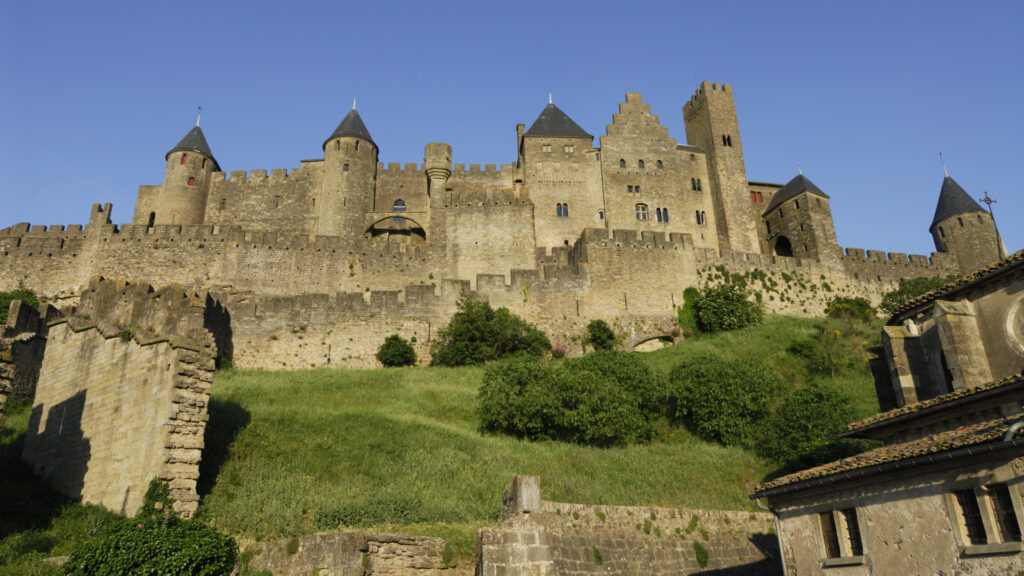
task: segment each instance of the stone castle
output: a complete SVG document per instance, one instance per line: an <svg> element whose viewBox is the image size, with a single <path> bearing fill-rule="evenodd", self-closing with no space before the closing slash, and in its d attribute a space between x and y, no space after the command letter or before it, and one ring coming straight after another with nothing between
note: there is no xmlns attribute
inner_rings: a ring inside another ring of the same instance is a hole
<svg viewBox="0 0 1024 576"><path fill-rule="evenodd" d="M901 278L967 272L1000 258L1001 248L992 218L948 174L943 182L931 231L937 250L931 257L838 247L827 194L800 173L783 186L748 179L731 85L704 82L683 108L687 144L677 144L638 93L629 93L598 142L551 102L529 129L517 125L517 159L502 166L453 164L450 144L426 143L423 164L384 163L366 125L354 107L323 144L324 156L289 170L223 172L198 124L167 154L163 184L140 187L131 224L113 225L110 204L94 206L87 226L13 226L0 231L0 291L23 285L59 300L74 299L94 275L208 291L229 317L230 334L217 336L220 351L239 365L281 368L336 364L372 367L374 351L390 332L416 339L417 353L424 358L431 335L448 322L459 294L466 289L533 322L573 353L582 351L579 338L590 319L607 319L629 347L672 335L683 289L739 274L761 282L756 294L771 311L815 315L836 295L864 296L876 301Z"/></svg>

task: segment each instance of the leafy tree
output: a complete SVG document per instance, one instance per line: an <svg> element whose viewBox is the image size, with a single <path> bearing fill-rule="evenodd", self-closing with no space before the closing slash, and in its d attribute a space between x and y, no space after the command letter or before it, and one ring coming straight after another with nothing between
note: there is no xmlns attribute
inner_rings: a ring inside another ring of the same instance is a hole
<svg viewBox="0 0 1024 576"><path fill-rule="evenodd" d="M519 353L540 356L552 348L546 335L505 308L494 309L486 302L473 300L467 293L462 293L457 304L458 310L446 328L441 330L431 345L432 365L455 366L479 364Z"/></svg>
<svg viewBox="0 0 1024 576"><path fill-rule="evenodd" d="M39 300L33 291L23 288L19 288L12 291L0 292L0 325L5 324L7 320L11 303L16 300L21 300L26 304L37 308L39 304Z"/></svg>
<svg viewBox="0 0 1024 576"><path fill-rule="evenodd" d="M728 445L747 445L756 437L754 424L767 414L768 403L783 386L781 378L768 368L764 361L733 358L726 354L708 354L689 358L671 370L669 377L670 400L675 403L674 416L686 423L701 439Z"/></svg>
<svg viewBox="0 0 1024 576"><path fill-rule="evenodd" d="M854 411L849 397L831 385L816 383L797 388L788 394L768 420L764 430L764 440L758 443L758 452L761 456L781 463L808 456L833 443L854 417Z"/></svg>
<svg viewBox="0 0 1024 576"><path fill-rule="evenodd" d="M590 322L587 327L588 336L586 341L596 350L613 350L617 341L614 333L607 323L603 320L598 319Z"/></svg>
<svg viewBox="0 0 1024 576"><path fill-rule="evenodd" d="M877 317L875 310L871 305L869 301L860 297L837 297L828 302L825 312L827 317L835 319L847 319L868 322L874 321Z"/></svg>
<svg viewBox="0 0 1024 576"><path fill-rule="evenodd" d="M761 323L764 315L761 305L757 302L748 300L746 291L732 284L723 284L715 287L705 287L694 305L695 316L698 328L704 332L716 332L736 329Z"/></svg>
<svg viewBox="0 0 1024 576"><path fill-rule="evenodd" d="M896 310L909 301L925 293L943 286L960 278L959 274L952 274L948 276L917 277L900 281L897 289L883 295L879 308L887 314L894 314Z"/></svg>
<svg viewBox="0 0 1024 576"><path fill-rule="evenodd" d="M397 334L392 334L386 338L384 342L378 350L375 357L380 361L382 365L389 367L408 366L415 365L417 358L413 347L410 342L406 340Z"/></svg>

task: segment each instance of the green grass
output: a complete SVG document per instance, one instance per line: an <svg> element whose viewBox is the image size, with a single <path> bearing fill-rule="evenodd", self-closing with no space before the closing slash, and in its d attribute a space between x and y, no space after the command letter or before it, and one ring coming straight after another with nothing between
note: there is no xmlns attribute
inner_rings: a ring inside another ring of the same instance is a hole
<svg viewBox="0 0 1024 576"><path fill-rule="evenodd" d="M647 445L601 449L551 442L532 442L479 433L475 407L483 368L414 368L374 370L314 370L290 372L227 370L216 374L200 482L200 517L243 541L282 538L355 528L436 536L447 539L460 566L472 565L476 529L501 521L501 493L515 474L538 474L546 500L612 505L642 505L678 508L754 510L747 496L754 485L772 472L773 466L746 450L705 443L682 428L659 422L657 439ZM789 351L795 340L815 335L818 321L771 315L763 326L701 337L642 356L654 369L666 372L690 355L727 350L737 355L763 357L790 382L797 386L821 377L808 372L804 362ZM31 505L6 526L3 507L0 514L0 574L21 561L39 571L38 557L68 552L74 542L63 523L87 534L104 518L91 507L69 504L56 496L39 493L39 505ZM33 482L16 455L27 424L28 409L18 408L8 415L8 427L0 432L1 475L4 483L21 473L0 491L0 507L20 500L6 496ZM858 415L877 411L870 374L865 369L832 380L853 396Z"/></svg>

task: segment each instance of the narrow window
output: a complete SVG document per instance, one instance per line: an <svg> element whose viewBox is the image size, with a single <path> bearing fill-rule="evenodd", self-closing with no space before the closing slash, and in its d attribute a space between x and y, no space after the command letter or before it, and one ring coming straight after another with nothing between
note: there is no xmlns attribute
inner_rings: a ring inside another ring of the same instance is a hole
<svg viewBox="0 0 1024 576"><path fill-rule="evenodd" d="M562 215L562 206L559 202L556 205L556 217L561 217Z"/></svg>
<svg viewBox="0 0 1024 576"><path fill-rule="evenodd" d="M727 146L732 147L731 136L732 135L729 135L726 137L727 141Z"/></svg>
<svg viewBox="0 0 1024 576"><path fill-rule="evenodd" d="M563 217L568 217L569 215L568 204L563 204L563 208L562 209L563 213Z"/></svg>
<svg viewBox="0 0 1024 576"><path fill-rule="evenodd" d="M694 154L691 153L690 156L690 160L693 161L696 159Z"/></svg>
<svg viewBox="0 0 1024 576"><path fill-rule="evenodd" d="M663 208L662 211L663 221L667 223L668 221L669 223L669 216L667 208Z"/></svg>
<svg viewBox="0 0 1024 576"><path fill-rule="evenodd" d="M696 179L695 178L691 178L691 189L694 191L698 190L697 189Z"/></svg>
<svg viewBox="0 0 1024 576"><path fill-rule="evenodd" d="M644 160L640 159L642 160L638 160L638 167L639 169L643 169L645 168L645 164Z"/></svg>
<svg viewBox="0 0 1024 576"><path fill-rule="evenodd" d="M598 214L600 220L604 220L605 216L603 209L602 211L599 211Z"/></svg>
<svg viewBox="0 0 1024 576"><path fill-rule="evenodd" d="M1003 542L1020 541L1021 537L1020 526L1014 510L1014 506L1012 500L1007 484L1002 483L989 486L989 493L996 522Z"/></svg>
<svg viewBox="0 0 1024 576"><path fill-rule="evenodd" d="M343 172L348 172L349 170L349 164L347 163L343 165Z"/></svg>
<svg viewBox="0 0 1024 576"><path fill-rule="evenodd" d="M635 211L636 219L646 221L648 218L647 205L643 204L637 204L635 207Z"/></svg>
<svg viewBox="0 0 1024 576"><path fill-rule="evenodd" d="M799 202L799 201L795 201L795 207L798 211L800 207Z"/></svg>
<svg viewBox="0 0 1024 576"><path fill-rule="evenodd" d="M766 227L766 232L769 234L771 234L771 227L770 222L766 221L765 223Z"/></svg>
<svg viewBox="0 0 1024 576"><path fill-rule="evenodd" d="M149 215L147 227L150 228L154 227L155 221L155 213L151 212Z"/></svg>
<svg viewBox="0 0 1024 576"><path fill-rule="evenodd" d="M722 140L723 146L727 146L727 139L726 135L722 135Z"/></svg>
<svg viewBox="0 0 1024 576"><path fill-rule="evenodd" d="M225 198L221 198L220 200L219 207L220 210L224 210L226 206L226 200Z"/></svg>
<svg viewBox="0 0 1024 576"><path fill-rule="evenodd" d="M189 177L187 183L189 187L194 187L195 185L195 178L193 177Z"/></svg>
<svg viewBox="0 0 1024 576"><path fill-rule="evenodd" d="M955 491L956 500L960 508L961 513L967 538L972 545L980 545L987 544L987 539L977 497L973 489Z"/></svg>
<svg viewBox="0 0 1024 576"><path fill-rule="evenodd" d="M185 165L186 164L188 155L186 154L182 154L181 159L181 165Z"/></svg>
<svg viewBox="0 0 1024 576"><path fill-rule="evenodd" d="M778 212L779 217L782 218L784 217L784 214L782 209L780 208Z"/></svg>
<svg viewBox="0 0 1024 576"><path fill-rule="evenodd" d="M937 228L939 229L940 238L945 238L945 235L944 230L941 226Z"/></svg>
<svg viewBox="0 0 1024 576"><path fill-rule="evenodd" d="M698 178L696 181L696 190L698 191L702 191L702 186L701 179Z"/></svg>
<svg viewBox="0 0 1024 576"><path fill-rule="evenodd" d="M639 194L640 192L640 187L639 185L635 185L634 188L636 194Z"/></svg>
<svg viewBox="0 0 1024 576"><path fill-rule="evenodd" d="M763 203L763 197L761 192L757 192L757 202L759 203Z"/></svg>
<svg viewBox="0 0 1024 576"><path fill-rule="evenodd" d="M205 169L207 161L208 160L204 158L202 162L201 168Z"/></svg>
<svg viewBox="0 0 1024 576"><path fill-rule="evenodd" d="M359 150L360 142L357 140L354 147L355 151L357 151Z"/></svg>
<svg viewBox="0 0 1024 576"><path fill-rule="evenodd" d="M753 191L751 191L750 194L751 201L756 203L756 193Z"/></svg>
<svg viewBox="0 0 1024 576"><path fill-rule="evenodd" d="M626 168L626 162L624 159L620 159L619 164L620 169L622 169Z"/></svg>
<svg viewBox="0 0 1024 576"><path fill-rule="evenodd" d="M658 222L662 222L662 212L660 207L656 209L656 221Z"/></svg>
<svg viewBox="0 0 1024 576"><path fill-rule="evenodd" d="M632 194L633 192L633 187L632 185L628 185L627 187L628 191L628 194Z"/></svg>
<svg viewBox="0 0 1024 576"><path fill-rule="evenodd" d="M336 140L336 145L335 149L338 150L340 150L340 140Z"/></svg>
<svg viewBox="0 0 1024 576"><path fill-rule="evenodd" d="M957 219L960 227L963 227L964 225L962 218L958 217Z"/></svg>
<svg viewBox="0 0 1024 576"><path fill-rule="evenodd" d="M275 208L279 208L280 204L280 202L279 197L275 197Z"/></svg>
<svg viewBox="0 0 1024 576"><path fill-rule="evenodd" d="M656 163L656 168L659 170L663 169L663 162L660 160L659 159Z"/></svg>
<svg viewBox="0 0 1024 576"><path fill-rule="evenodd" d="M822 536L825 548L827 558L840 558L840 552L838 535L833 515L831 511L819 513Z"/></svg>

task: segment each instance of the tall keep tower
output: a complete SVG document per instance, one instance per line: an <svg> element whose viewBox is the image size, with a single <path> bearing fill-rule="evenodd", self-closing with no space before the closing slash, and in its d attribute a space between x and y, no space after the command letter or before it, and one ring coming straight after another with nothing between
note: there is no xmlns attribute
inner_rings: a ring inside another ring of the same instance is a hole
<svg viewBox="0 0 1024 576"><path fill-rule="evenodd" d="M323 145L325 156L323 185L320 198L317 231L318 235L359 237L370 223L366 221L367 215L372 211L377 169L378 149L354 106Z"/></svg>
<svg viewBox="0 0 1024 576"><path fill-rule="evenodd" d="M157 198L155 210L149 217L149 224L200 224L204 221L205 211L212 172L221 171L197 122L196 126L191 129L179 143L166 154L166 167L163 185Z"/></svg>
<svg viewBox="0 0 1024 576"><path fill-rule="evenodd" d="M701 147L707 155L720 249L756 253L760 252L756 223L750 214L746 175L735 105L730 84L721 85L705 81L690 100L683 106L683 111L687 140L689 144Z"/></svg>
<svg viewBox="0 0 1024 576"><path fill-rule="evenodd" d="M966 274L1000 259L999 239L991 215L966 193L962 187L946 174L943 181L935 214L930 229L937 251L951 254L956 257L961 273Z"/></svg>

